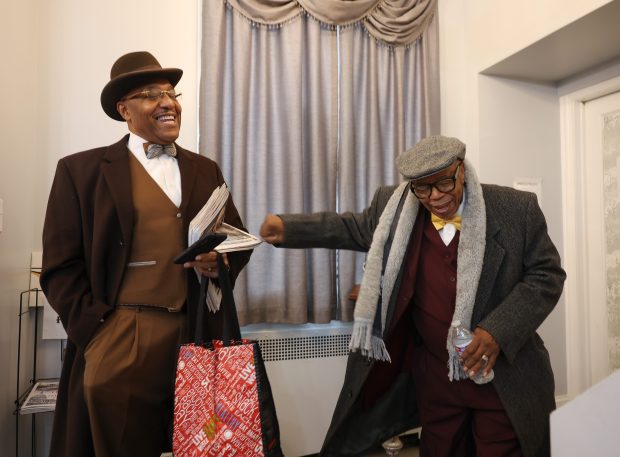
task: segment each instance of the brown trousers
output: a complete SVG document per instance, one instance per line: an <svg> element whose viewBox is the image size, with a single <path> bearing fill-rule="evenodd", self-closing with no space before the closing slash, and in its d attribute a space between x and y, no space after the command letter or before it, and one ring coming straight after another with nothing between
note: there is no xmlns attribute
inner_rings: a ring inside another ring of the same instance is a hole
<svg viewBox="0 0 620 457"><path fill-rule="evenodd" d="M162 452L168 450L173 410L174 382L177 348L181 341L185 320L185 313L170 313L166 311L119 307L103 324L87 347L85 353L84 388L96 457L159 457Z"/></svg>

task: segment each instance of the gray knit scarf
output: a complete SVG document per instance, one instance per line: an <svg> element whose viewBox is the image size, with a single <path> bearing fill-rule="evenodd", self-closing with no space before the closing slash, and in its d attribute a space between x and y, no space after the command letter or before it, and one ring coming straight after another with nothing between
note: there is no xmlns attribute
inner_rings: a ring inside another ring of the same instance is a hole
<svg viewBox="0 0 620 457"><path fill-rule="evenodd" d="M391 361L383 340L386 327L386 317L392 293L399 293L393 290L404 259L405 252L414 226L420 204L418 200L408 189L409 184L406 182L397 187L380 216L367 257L365 270L354 312L354 323L350 346L352 352L360 351L362 355L376 360ZM452 321L459 320L465 327L470 328L473 309L484 258L486 226L486 215L482 189L473 167L469 162L465 160L465 203L462 218L462 226L458 249L456 305ZM450 380L468 379L467 374L463 371L449 333L447 341L447 349L449 354L448 373ZM389 251L388 257L384 263L384 251L393 223L397 223ZM399 217L394 221L401 198L405 198Z"/></svg>

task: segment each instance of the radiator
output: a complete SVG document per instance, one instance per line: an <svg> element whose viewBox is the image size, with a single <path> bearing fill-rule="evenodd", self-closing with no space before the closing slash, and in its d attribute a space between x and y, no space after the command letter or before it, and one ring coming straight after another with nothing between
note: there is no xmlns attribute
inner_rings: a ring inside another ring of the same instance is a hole
<svg viewBox="0 0 620 457"><path fill-rule="evenodd" d="M350 336L352 327L351 323L333 322L329 324L284 325L270 324L259 324L242 327L243 337L258 341L261 348L273 394L279 423L283 451L286 457L298 457L318 453L325 437L344 379Z"/></svg>

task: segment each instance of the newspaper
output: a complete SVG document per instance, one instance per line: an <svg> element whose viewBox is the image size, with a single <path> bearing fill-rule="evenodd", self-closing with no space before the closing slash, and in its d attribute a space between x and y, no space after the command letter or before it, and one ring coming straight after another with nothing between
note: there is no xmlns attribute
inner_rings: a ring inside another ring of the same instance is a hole
<svg viewBox="0 0 620 457"><path fill-rule="evenodd" d="M214 231L222 223L225 210L225 206L229 196L229 192L226 184L222 184L213 192L207 202L190 222L188 234L188 245L191 245L200 239L206 234Z"/></svg>
<svg viewBox="0 0 620 457"><path fill-rule="evenodd" d="M59 380L45 380L43 381L37 381L27 396L20 408L20 414L28 414L51 411L54 411L55 407L58 390Z"/></svg>
<svg viewBox="0 0 620 457"><path fill-rule="evenodd" d="M192 220L189 225L188 242L190 246L210 232L224 233L228 238L215 248L215 252L222 253L252 249L263 242L259 238L244 231L223 222L226 204L230 194L225 182L215 190L207 202Z"/></svg>
<svg viewBox="0 0 620 457"><path fill-rule="evenodd" d="M222 233L227 235L227 238L219 245L214 249L219 253L231 252L252 249L262 243L262 240L251 234L223 222L216 230L217 233Z"/></svg>

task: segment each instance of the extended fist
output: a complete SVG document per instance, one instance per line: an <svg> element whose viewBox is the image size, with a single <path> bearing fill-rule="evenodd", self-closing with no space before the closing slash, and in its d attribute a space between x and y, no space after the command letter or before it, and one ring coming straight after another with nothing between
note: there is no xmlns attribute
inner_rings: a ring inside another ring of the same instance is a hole
<svg viewBox="0 0 620 457"><path fill-rule="evenodd" d="M265 218L262 224L259 232L262 239L266 242L270 244L275 245L282 243L284 236L284 224L282 220L279 216L272 214L268 214Z"/></svg>

